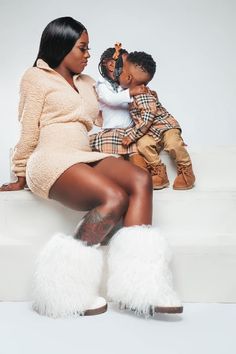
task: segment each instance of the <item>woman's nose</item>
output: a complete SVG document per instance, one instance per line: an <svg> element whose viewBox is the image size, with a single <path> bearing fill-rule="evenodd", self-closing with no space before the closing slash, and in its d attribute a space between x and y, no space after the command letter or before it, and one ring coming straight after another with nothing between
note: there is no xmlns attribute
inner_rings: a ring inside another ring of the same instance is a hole
<svg viewBox="0 0 236 354"><path fill-rule="evenodd" d="M85 58L90 58L90 54L88 50L87 50L85 54Z"/></svg>

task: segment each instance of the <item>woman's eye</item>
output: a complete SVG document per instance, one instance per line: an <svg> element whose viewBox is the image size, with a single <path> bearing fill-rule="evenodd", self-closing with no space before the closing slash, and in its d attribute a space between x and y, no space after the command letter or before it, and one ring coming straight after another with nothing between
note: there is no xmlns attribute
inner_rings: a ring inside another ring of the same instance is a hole
<svg viewBox="0 0 236 354"><path fill-rule="evenodd" d="M90 48L86 47L79 47L80 51L83 53L84 53L90 50Z"/></svg>

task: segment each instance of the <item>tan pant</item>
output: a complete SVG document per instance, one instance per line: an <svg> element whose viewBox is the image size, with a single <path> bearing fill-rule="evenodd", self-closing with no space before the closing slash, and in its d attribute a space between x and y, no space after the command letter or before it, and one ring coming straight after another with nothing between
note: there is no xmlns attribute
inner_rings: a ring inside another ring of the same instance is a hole
<svg viewBox="0 0 236 354"><path fill-rule="evenodd" d="M190 165L191 161L190 157L186 149L179 129L170 129L163 133L161 141L157 143L153 137L149 135L145 135L136 142L138 150L144 157L146 162L149 164L157 165L162 163L159 155L162 149L168 152L175 162L184 165Z"/></svg>

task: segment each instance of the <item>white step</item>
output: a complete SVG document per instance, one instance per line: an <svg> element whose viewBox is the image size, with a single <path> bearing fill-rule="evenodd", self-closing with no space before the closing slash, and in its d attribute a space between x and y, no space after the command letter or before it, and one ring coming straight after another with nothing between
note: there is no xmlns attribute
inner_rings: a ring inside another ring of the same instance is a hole
<svg viewBox="0 0 236 354"><path fill-rule="evenodd" d="M175 191L171 188L154 192L154 207L153 216L154 224L159 226L168 239L174 254L172 266L174 273L176 286L184 302L236 302L236 279L235 275L236 261L236 147L230 148L216 148L209 150L191 151L197 181L194 189L187 191ZM28 191L21 191L17 192L0 192L0 300L7 301L31 300L31 278L34 267L34 261L40 249L54 232L61 231L71 234L84 213L80 213L68 209L53 201L46 201L38 198ZM167 168L170 179L172 183L175 176L175 170L167 156L163 154L163 159L167 164Z"/></svg>

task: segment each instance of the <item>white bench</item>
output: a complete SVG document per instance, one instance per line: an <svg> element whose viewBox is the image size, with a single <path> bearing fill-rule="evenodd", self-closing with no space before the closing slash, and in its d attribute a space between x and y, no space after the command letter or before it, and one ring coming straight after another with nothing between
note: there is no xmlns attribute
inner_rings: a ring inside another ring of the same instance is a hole
<svg viewBox="0 0 236 354"><path fill-rule="evenodd" d="M236 263L236 147L219 148L190 150L196 176L196 185L194 189L187 191L174 191L171 187L163 190L154 192L154 201L153 224L159 226L168 239L174 254L172 265L177 289L183 301L188 302L236 302L236 279L235 275ZM34 267L34 261L40 249L51 236L57 231L72 232L83 214L64 207L55 202L42 200L33 195L30 191L21 191L17 192L0 192L0 301L18 301L31 300L31 278ZM175 175L175 170L167 155L163 153L163 159L166 163L170 181L173 182Z"/></svg>

